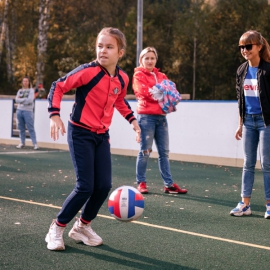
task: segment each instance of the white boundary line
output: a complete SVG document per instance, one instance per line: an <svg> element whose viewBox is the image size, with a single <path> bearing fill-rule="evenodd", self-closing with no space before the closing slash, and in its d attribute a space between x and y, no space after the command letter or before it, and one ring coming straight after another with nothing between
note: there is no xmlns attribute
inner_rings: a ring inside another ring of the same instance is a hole
<svg viewBox="0 0 270 270"><path fill-rule="evenodd" d="M36 151L32 151L16 152L0 152L0 155L16 154L31 154L35 153L33 154L44 153L49 153L62 152L66 152L68 151L58 150L47 151L49 150L44 151L34 150Z"/></svg>
<svg viewBox="0 0 270 270"><path fill-rule="evenodd" d="M169 227L161 226L144 222L136 221L131 221L134 223L149 227L161 229L163 230L176 232L189 235L196 236L209 239L225 242L236 244L240 245L245 246L262 249L266 250L270 250L270 246L266 246L260 245L244 242L233 240L230 239L217 237L209 235L192 232L173 228ZM61 209L61 207L50 204L46 204L30 201L23 200L19 199L1 196L0 195L0 199L8 200L13 201L31 204L36 205L53 208L60 209ZM102 215L98 214L98 218L99 217L116 220L114 218L110 216Z"/></svg>

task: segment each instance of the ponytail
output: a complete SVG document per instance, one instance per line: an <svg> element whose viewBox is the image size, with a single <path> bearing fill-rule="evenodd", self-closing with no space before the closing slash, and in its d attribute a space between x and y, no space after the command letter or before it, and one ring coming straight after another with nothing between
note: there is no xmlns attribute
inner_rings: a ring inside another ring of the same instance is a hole
<svg viewBox="0 0 270 270"><path fill-rule="evenodd" d="M262 36L261 37L261 41L262 49L261 49L259 54L262 59L267 62L270 62L270 48L269 44L266 39Z"/></svg>

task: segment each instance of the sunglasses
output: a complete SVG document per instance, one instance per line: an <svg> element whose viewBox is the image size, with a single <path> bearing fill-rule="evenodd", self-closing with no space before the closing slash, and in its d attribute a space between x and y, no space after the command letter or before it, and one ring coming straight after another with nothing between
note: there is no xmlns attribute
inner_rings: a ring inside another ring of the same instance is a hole
<svg viewBox="0 0 270 270"><path fill-rule="evenodd" d="M238 46L240 51L246 49L248 51L252 50L252 46L256 44L247 44L245 45L240 45Z"/></svg>

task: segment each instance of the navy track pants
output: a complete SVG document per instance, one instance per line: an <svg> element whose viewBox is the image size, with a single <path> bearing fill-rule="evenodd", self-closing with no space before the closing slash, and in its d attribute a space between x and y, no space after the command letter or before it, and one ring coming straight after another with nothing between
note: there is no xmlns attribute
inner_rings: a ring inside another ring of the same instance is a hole
<svg viewBox="0 0 270 270"><path fill-rule="evenodd" d="M89 221L93 220L97 215L100 208L106 199L112 186L112 175L109 133L99 134L95 133L83 128L76 126L69 122L68 125L68 143L73 164L76 176L76 184L74 189L66 199L60 212L58 213L57 218L58 222L65 224L69 223L77 214L81 208L82 210L81 216L84 220Z"/></svg>

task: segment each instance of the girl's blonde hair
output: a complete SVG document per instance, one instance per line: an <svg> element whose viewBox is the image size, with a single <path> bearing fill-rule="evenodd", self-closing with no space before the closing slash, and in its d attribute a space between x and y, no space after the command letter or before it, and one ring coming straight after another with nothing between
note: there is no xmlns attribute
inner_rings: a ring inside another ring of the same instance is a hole
<svg viewBox="0 0 270 270"><path fill-rule="evenodd" d="M155 54L156 58L156 60L158 60L158 56L157 51L154 47L147 47L141 51L139 58L139 62L142 67L142 59L145 55L146 54L149 52L153 52Z"/></svg>
<svg viewBox="0 0 270 270"><path fill-rule="evenodd" d="M111 27L105 27L107 28L103 28L99 33L96 40L96 45L97 47L98 38L102 35L110 35L114 37L116 39L118 47L118 51L123 50L125 54L126 46L126 40L125 36L119 29Z"/></svg>
<svg viewBox="0 0 270 270"><path fill-rule="evenodd" d="M268 43L264 37L258 32L254 30L250 30L246 32L240 37L239 44L240 45L253 44L262 46L262 48L259 53L260 58L261 58L267 62L270 62L270 47Z"/></svg>

